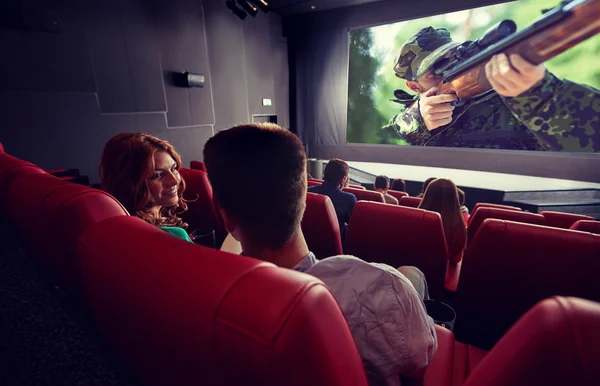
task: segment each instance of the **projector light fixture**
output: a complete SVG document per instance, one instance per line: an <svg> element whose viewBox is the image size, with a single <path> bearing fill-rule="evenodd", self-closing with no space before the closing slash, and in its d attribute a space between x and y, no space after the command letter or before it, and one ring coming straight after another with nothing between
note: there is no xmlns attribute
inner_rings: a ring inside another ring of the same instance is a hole
<svg viewBox="0 0 600 386"><path fill-rule="evenodd" d="M250 0L254 3L260 8L263 12L268 13L269 9L269 3L265 0Z"/></svg>
<svg viewBox="0 0 600 386"><path fill-rule="evenodd" d="M240 9L233 0L227 0L226 3L227 8L229 8L232 12L234 14L243 21L247 16L247 14L243 11L245 10Z"/></svg>
<svg viewBox="0 0 600 386"><path fill-rule="evenodd" d="M251 1L247 0L238 0L238 2L250 16L255 17L258 12L258 9Z"/></svg>

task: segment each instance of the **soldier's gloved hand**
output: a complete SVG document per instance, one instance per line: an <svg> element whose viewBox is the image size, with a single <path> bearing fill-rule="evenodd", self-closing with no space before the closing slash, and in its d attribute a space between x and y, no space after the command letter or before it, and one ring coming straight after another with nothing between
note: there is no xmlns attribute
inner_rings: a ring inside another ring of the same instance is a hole
<svg viewBox="0 0 600 386"><path fill-rule="evenodd" d="M485 72L488 80L497 93L506 97L514 97L519 95L528 90L543 78L545 74L545 68L544 64L534 65L525 60L518 54L512 54L508 56L502 53L492 57L485 66Z"/></svg>
<svg viewBox="0 0 600 386"><path fill-rule="evenodd" d="M452 115L454 108L450 103L456 100L456 96L451 94L446 94L436 95L440 88L434 87L422 94L419 100L419 110L422 118L428 130L430 131L442 126L449 124L452 120Z"/></svg>

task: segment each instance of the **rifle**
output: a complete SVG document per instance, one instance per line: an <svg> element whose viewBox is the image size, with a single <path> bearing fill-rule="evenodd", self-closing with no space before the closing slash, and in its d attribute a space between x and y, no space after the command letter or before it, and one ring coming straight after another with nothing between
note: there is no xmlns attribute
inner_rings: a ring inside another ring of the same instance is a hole
<svg viewBox="0 0 600 386"><path fill-rule="evenodd" d="M600 0L567 0L553 8L542 11L543 15L523 30L516 32L516 24L511 20L504 20L487 30L481 38L474 42L468 41L462 44L450 57L438 61L433 68L433 74L443 77L443 83L440 89L440 94L456 94L459 99L458 104L475 97L481 97L494 91L486 77L484 66L494 55L503 52L507 54L518 53L525 59L535 65L539 64L561 53L600 32Z"/></svg>

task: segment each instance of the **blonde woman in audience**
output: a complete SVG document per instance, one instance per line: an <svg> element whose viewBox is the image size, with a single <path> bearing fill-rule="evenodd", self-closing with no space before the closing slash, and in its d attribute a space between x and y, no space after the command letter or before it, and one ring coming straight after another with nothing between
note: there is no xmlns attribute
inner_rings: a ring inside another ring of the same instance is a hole
<svg viewBox="0 0 600 386"><path fill-rule="evenodd" d="M428 185L424 194L419 208L439 213L441 216L448 252L449 262L456 264L461 261L463 252L466 245L466 240L467 236L465 223L460 206L457 187L451 180L441 178L431 181Z"/></svg>
<svg viewBox="0 0 600 386"><path fill-rule="evenodd" d="M114 136L105 144L99 169L102 189L112 195L123 204L130 214L162 229L175 236L188 241L192 241L185 229L187 225L178 215L187 210L187 204L183 197L185 183L178 171L182 163L180 156L169 142L148 134L140 133L122 133Z"/></svg>

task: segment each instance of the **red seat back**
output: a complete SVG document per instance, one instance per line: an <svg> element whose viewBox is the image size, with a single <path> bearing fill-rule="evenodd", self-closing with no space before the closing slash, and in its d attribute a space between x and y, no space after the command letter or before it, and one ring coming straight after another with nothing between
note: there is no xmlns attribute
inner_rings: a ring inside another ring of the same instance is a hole
<svg viewBox="0 0 600 386"><path fill-rule="evenodd" d="M577 230L587 232L598 234L600 234L600 221L580 220L579 220L573 224L569 229L573 230Z"/></svg>
<svg viewBox="0 0 600 386"><path fill-rule="evenodd" d="M366 188L365 187L361 185L349 184L349 186L347 187L355 189L366 190Z"/></svg>
<svg viewBox="0 0 600 386"><path fill-rule="evenodd" d="M214 204L212 188L206 172L184 168L180 168L179 171L186 184L186 189L184 193L184 198L191 201L187 203L189 209L181 215L183 220L189 224L188 232L193 232L195 229L204 228L214 229L218 246L223 241L227 234L220 214Z"/></svg>
<svg viewBox="0 0 600 386"><path fill-rule="evenodd" d="M190 161L190 169L203 171L206 172L206 167L204 162L195 160L191 160L193 161Z"/></svg>
<svg viewBox="0 0 600 386"><path fill-rule="evenodd" d="M417 197L403 196L405 197L401 197L399 201L399 205L409 207L418 208L421 203L422 199L423 198Z"/></svg>
<svg viewBox="0 0 600 386"><path fill-rule="evenodd" d="M382 193L378 192L361 189L349 188L344 188L343 191L351 193L356 196L357 200L371 201L385 203L385 200Z"/></svg>
<svg viewBox="0 0 600 386"><path fill-rule="evenodd" d="M546 225L547 221L543 215L531 213L491 207L480 207L473 212L470 218L467 228L467 244L471 242L478 230L486 219L491 218L500 219L525 223L541 225Z"/></svg>
<svg viewBox="0 0 600 386"><path fill-rule="evenodd" d="M0 142L0 152L3 152L1 153L5 152L3 144Z"/></svg>
<svg viewBox="0 0 600 386"><path fill-rule="evenodd" d="M502 205L498 204L486 203L478 202L480 203L476 203L475 207L473 209L473 214L478 208L482 207L495 208L501 209L518 211L522 211L522 209L518 207L514 206Z"/></svg>
<svg viewBox="0 0 600 386"><path fill-rule="evenodd" d="M539 213L546 218L548 227L549 226L561 228L568 229L576 222L580 220L589 220L593 221L595 219L589 216L577 214L568 213L551 211L543 211Z"/></svg>
<svg viewBox="0 0 600 386"><path fill-rule="evenodd" d="M400 201L403 197L407 197L409 196L408 193L404 192L397 191L393 190L388 190L387 193L396 198L400 203Z"/></svg>
<svg viewBox="0 0 600 386"><path fill-rule="evenodd" d="M426 210L369 202L358 202L354 209L347 232L345 242L345 252L370 262L384 263L396 268L406 265L416 266L424 273L428 283L431 297L437 299L442 299L443 295L448 254L440 214Z"/></svg>
<svg viewBox="0 0 600 386"><path fill-rule="evenodd" d="M8 194L8 190L13 180L20 176L30 174L47 174L47 172L32 163L14 157L6 153L0 152L0 212L4 212L9 204L6 195Z"/></svg>
<svg viewBox="0 0 600 386"><path fill-rule="evenodd" d="M600 304L581 299L573 298L554 297L540 302L530 310L507 332L497 344L477 366L463 386L546 386L573 385L588 386L597 385L600 378L600 367L597 362L600 355L600 333L598 329L600 322Z"/></svg>
<svg viewBox="0 0 600 386"><path fill-rule="evenodd" d="M139 374L146 385L258 385L326 386L337 385L367 385L361 360L340 308L327 288L315 277L242 256L225 253L183 241L134 217L116 217L103 221L88 229L78 242L78 252L82 263L86 298L98 325L115 351Z"/></svg>
<svg viewBox="0 0 600 386"><path fill-rule="evenodd" d="M323 183L318 181L312 180L308 180L307 182L307 186L309 187L314 186L318 186L322 184Z"/></svg>
<svg viewBox="0 0 600 386"><path fill-rule="evenodd" d="M71 290L78 291L80 284L79 266L75 256L75 244L78 237L90 226L104 219L115 216L128 216L127 212L121 204L106 192L77 184L69 183L47 174L35 174L21 177L15 180L9 191L10 208L9 214L36 257Z"/></svg>
<svg viewBox="0 0 600 386"><path fill-rule="evenodd" d="M308 192L306 202L306 210L301 224L303 233L309 248L319 259L337 255L343 254L339 225L334 206L328 196Z"/></svg>
<svg viewBox="0 0 600 386"><path fill-rule="evenodd" d="M600 235L487 218L467 249L463 261L455 302L457 317L455 331L457 340L488 349L505 333L512 324L537 302L553 295L573 296L600 301L600 287L597 282L600 275Z"/></svg>

